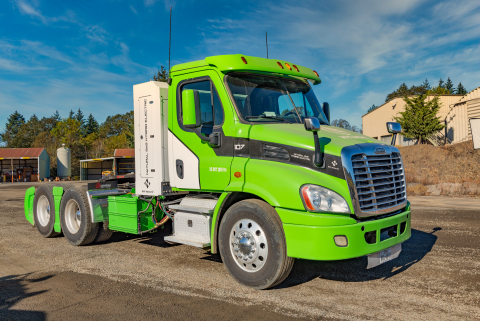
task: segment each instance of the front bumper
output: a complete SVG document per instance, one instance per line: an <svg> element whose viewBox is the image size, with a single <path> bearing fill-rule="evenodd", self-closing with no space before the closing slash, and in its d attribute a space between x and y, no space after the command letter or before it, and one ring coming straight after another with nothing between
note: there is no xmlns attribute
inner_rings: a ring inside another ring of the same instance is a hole
<svg viewBox="0 0 480 321"><path fill-rule="evenodd" d="M348 259L362 256L377 252L409 239L411 235L411 213L409 203L404 211L393 216L376 220L364 222L358 222L351 218L343 215L329 214L316 214L279 208L276 208L277 212L282 220L287 244L287 255L290 257L314 260L337 260ZM396 225L397 227L397 236L391 237L382 241L380 239L381 230ZM335 244L334 239L335 235L345 235L348 239L348 245L345 247L340 247ZM373 244L367 244L364 234L373 231L377 231L376 236L376 242ZM404 233L400 233L400 227L402 222L406 222Z"/></svg>

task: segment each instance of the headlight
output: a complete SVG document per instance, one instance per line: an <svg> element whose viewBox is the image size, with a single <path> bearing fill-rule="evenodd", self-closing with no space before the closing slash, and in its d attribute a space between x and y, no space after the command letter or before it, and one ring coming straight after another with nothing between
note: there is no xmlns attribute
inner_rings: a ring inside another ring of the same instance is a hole
<svg viewBox="0 0 480 321"><path fill-rule="evenodd" d="M344 198L337 193L329 189L320 186L314 185L305 185L301 187L301 195L305 206L307 211L324 212L351 213L348 205Z"/></svg>

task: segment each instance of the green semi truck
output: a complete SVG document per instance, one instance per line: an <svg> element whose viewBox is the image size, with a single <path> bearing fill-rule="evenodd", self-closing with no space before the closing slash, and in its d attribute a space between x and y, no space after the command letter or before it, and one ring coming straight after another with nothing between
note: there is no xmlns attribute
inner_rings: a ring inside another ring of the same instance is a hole
<svg viewBox="0 0 480 321"><path fill-rule="evenodd" d="M257 289L267 289L284 281L291 271L295 258L314 260L341 260L368 255L368 269L397 257L401 250L401 243L411 236L411 218L401 155L397 148L366 136L329 125L330 111L327 103L319 104L311 86L321 82L317 72L291 62L240 55L223 55L173 66L167 82L149 82L133 86L135 139L135 174L109 177L80 188L68 185L46 185L26 190L25 214L28 221L46 238L62 233L71 244L76 246L105 241L116 231L141 235L172 224L172 232L164 241L211 249L212 254L219 253L230 275L239 283ZM387 123L388 130L395 136L401 129L397 123Z"/></svg>

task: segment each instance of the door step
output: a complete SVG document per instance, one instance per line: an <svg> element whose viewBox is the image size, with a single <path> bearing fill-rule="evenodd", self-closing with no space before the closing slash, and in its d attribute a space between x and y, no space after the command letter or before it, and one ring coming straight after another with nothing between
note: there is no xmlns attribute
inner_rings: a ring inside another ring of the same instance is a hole
<svg viewBox="0 0 480 321"><path fill-rule="evenodd" d="M209 214L213 214L218 199L208 199L200 198L186 197L177 205L169 205L169 208L177 210L192 212L196 213Z"/></svg>
<svg viewBox="0 0 480 321"><path fill-rule="evenodd" d="M169 236L164 237L164 240L168 242L181 244L190 245L199 248L207 248L211 247L211 243L207 243L189 240L181 238L179 238L173 235Z"/></svg>

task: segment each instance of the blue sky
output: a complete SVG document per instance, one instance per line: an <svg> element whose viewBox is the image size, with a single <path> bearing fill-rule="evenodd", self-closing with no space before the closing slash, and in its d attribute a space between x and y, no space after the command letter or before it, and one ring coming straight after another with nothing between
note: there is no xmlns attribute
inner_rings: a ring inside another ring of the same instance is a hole
<svg viewBox="0 0 480 321"><path fill-rule="evenodd" d="M330 102L332 119L343 118L357 126L361 126L361 117L372 104L382 105L386 95L405 81L407 85L420 84L426 78L434 85L450 76L456 86L460 80L469 91L480 85L480 1L307 1L194 1L154 0L123 1L117 0L76 1L14 0L0 2L0 130L3 130L8 115L18 109L27 119L34 113L39 117L51 115L58 109L62 117L79 108L87 115L91 113L101 122L109 115L130 111L133 107L132 85L149 80L160 65L168 66L168 41L169 7L173 5L172 34L172 65L221 54L241 54L265 57L265 30L269 36L269 56L309 67L319 72L323 83L314 88L319 100Z"/></svg>

